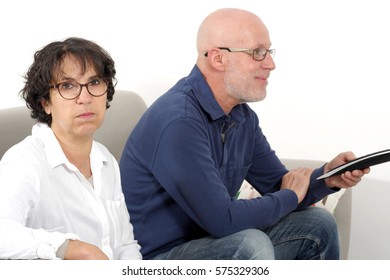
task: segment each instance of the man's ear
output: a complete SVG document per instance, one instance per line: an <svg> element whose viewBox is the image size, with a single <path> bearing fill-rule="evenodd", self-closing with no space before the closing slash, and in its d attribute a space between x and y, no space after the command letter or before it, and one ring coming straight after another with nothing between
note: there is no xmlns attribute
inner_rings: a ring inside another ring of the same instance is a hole
<svg viewBox="0 0 390 280"><path fill-rule="evenodd" d="M217 70L222 71L224 71L225 68L224 57L223 53L217 48L213 48L208 51L207 59L208 59L210 66Z"/></svg>

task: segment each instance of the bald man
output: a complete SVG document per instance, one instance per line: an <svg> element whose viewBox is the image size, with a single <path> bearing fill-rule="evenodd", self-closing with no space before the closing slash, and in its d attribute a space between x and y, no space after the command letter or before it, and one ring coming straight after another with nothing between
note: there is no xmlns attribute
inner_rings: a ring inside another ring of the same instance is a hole
<svg viewBox="0 0 390 280"><path fill-rule="evenodd" d="M368 170L349 172L320 181L315 179L332 168L356 158L351 152L342 153L325 165L316 169L302 168L288 171L281 162L268 142L260 127L258 118L246 103L260 101L266 97L266 88L271 71L275 69L274 54L267 28L258 16L250 12L237 9L221 9L210 14L201 24L197 38L198 59L190 74L182 79L152 105L143 116L127 141L120 163L122 183L136 238L142 247L141 252L145 259L339 259L338 231L334 218L326 210L309 206L339 189L356 185ZM236 194L245 178L263 196L248 200L237 199Z"/></svg>

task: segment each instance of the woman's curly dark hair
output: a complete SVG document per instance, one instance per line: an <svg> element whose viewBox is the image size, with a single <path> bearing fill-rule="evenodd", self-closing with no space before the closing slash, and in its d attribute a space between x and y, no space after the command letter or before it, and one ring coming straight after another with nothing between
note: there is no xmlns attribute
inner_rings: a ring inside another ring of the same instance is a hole
<svg viewBox="0 0 390 280"><path fill-rule="evenodd" d="M31 110L31 117L50 126L52 121L51 115L47 114L41 104L42 100L50 101L50 85L57 80L60 73L61 65L65 57L69 55L78 60L82 68L83 74L87 69L87 67L92 66L100 77L108 81L107 98L106 108L109 108L115 92L116 78L115 64L108 52L94 42L80 38L72 37L62 41L58 41L50 43L35 53L33 62L25 76L25 84L20 93L26 102L27 107Z"/></svg>

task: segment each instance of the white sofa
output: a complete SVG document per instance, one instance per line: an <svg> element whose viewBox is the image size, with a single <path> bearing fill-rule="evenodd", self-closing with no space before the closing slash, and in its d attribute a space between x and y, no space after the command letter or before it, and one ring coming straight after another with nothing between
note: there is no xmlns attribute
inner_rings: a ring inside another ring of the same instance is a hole
<svg viewBox="0 0 390 280"><path fill-rule="evenodd" d="M95 135L95 139L105 145L119 161L120 156L128 136L135 125L146 109L147 106L142 98L134 92L121 90L116 90L111 106L107 111L104 123L100 129L98 129ZM31 134L31 128L34 122L29 116L29 110L24 106L14 108L0 109L0 158L2 158L3 154L13 145L25 138L26 136ZM335 211L335 215L339 228L341 240L341 258L345 260L348 256L351 222L351 203L352 193L349 189L341 198ZM314 167L319 167L324 162L301 159L281 159L288 169L301 166Z"/></svg>

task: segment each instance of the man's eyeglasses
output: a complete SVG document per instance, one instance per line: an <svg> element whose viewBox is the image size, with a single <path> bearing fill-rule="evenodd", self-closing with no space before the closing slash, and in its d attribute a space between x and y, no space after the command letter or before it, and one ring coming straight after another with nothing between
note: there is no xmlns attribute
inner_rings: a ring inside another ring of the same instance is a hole
<svg viewBox="0 0 390 280"><path fill-rule="evenodd" d="M101 78L96 78L85 84L81 84L77 82L72 81L62 82L54 85L50 85L50 88L57 88L59 93L64 99L69 100L76 99L81 93L83 87L85 86L90 95L97 97L104 95L107 91L108 88L107 81Z"/></svg>
<svg viewBox="0 0 390 280"><path fill-rule="evenodd" d="M252 56L254 60L259 61L261 61L265 59L268 52L270 54L272 58L274 58L276 50L274 49L255 48L255 49L236 48L218 47L218 48L222 50L226 50L230 52L243 52L248 54ZM207 51L204 55L207 57L208 56L208 52Z"/></svg>

